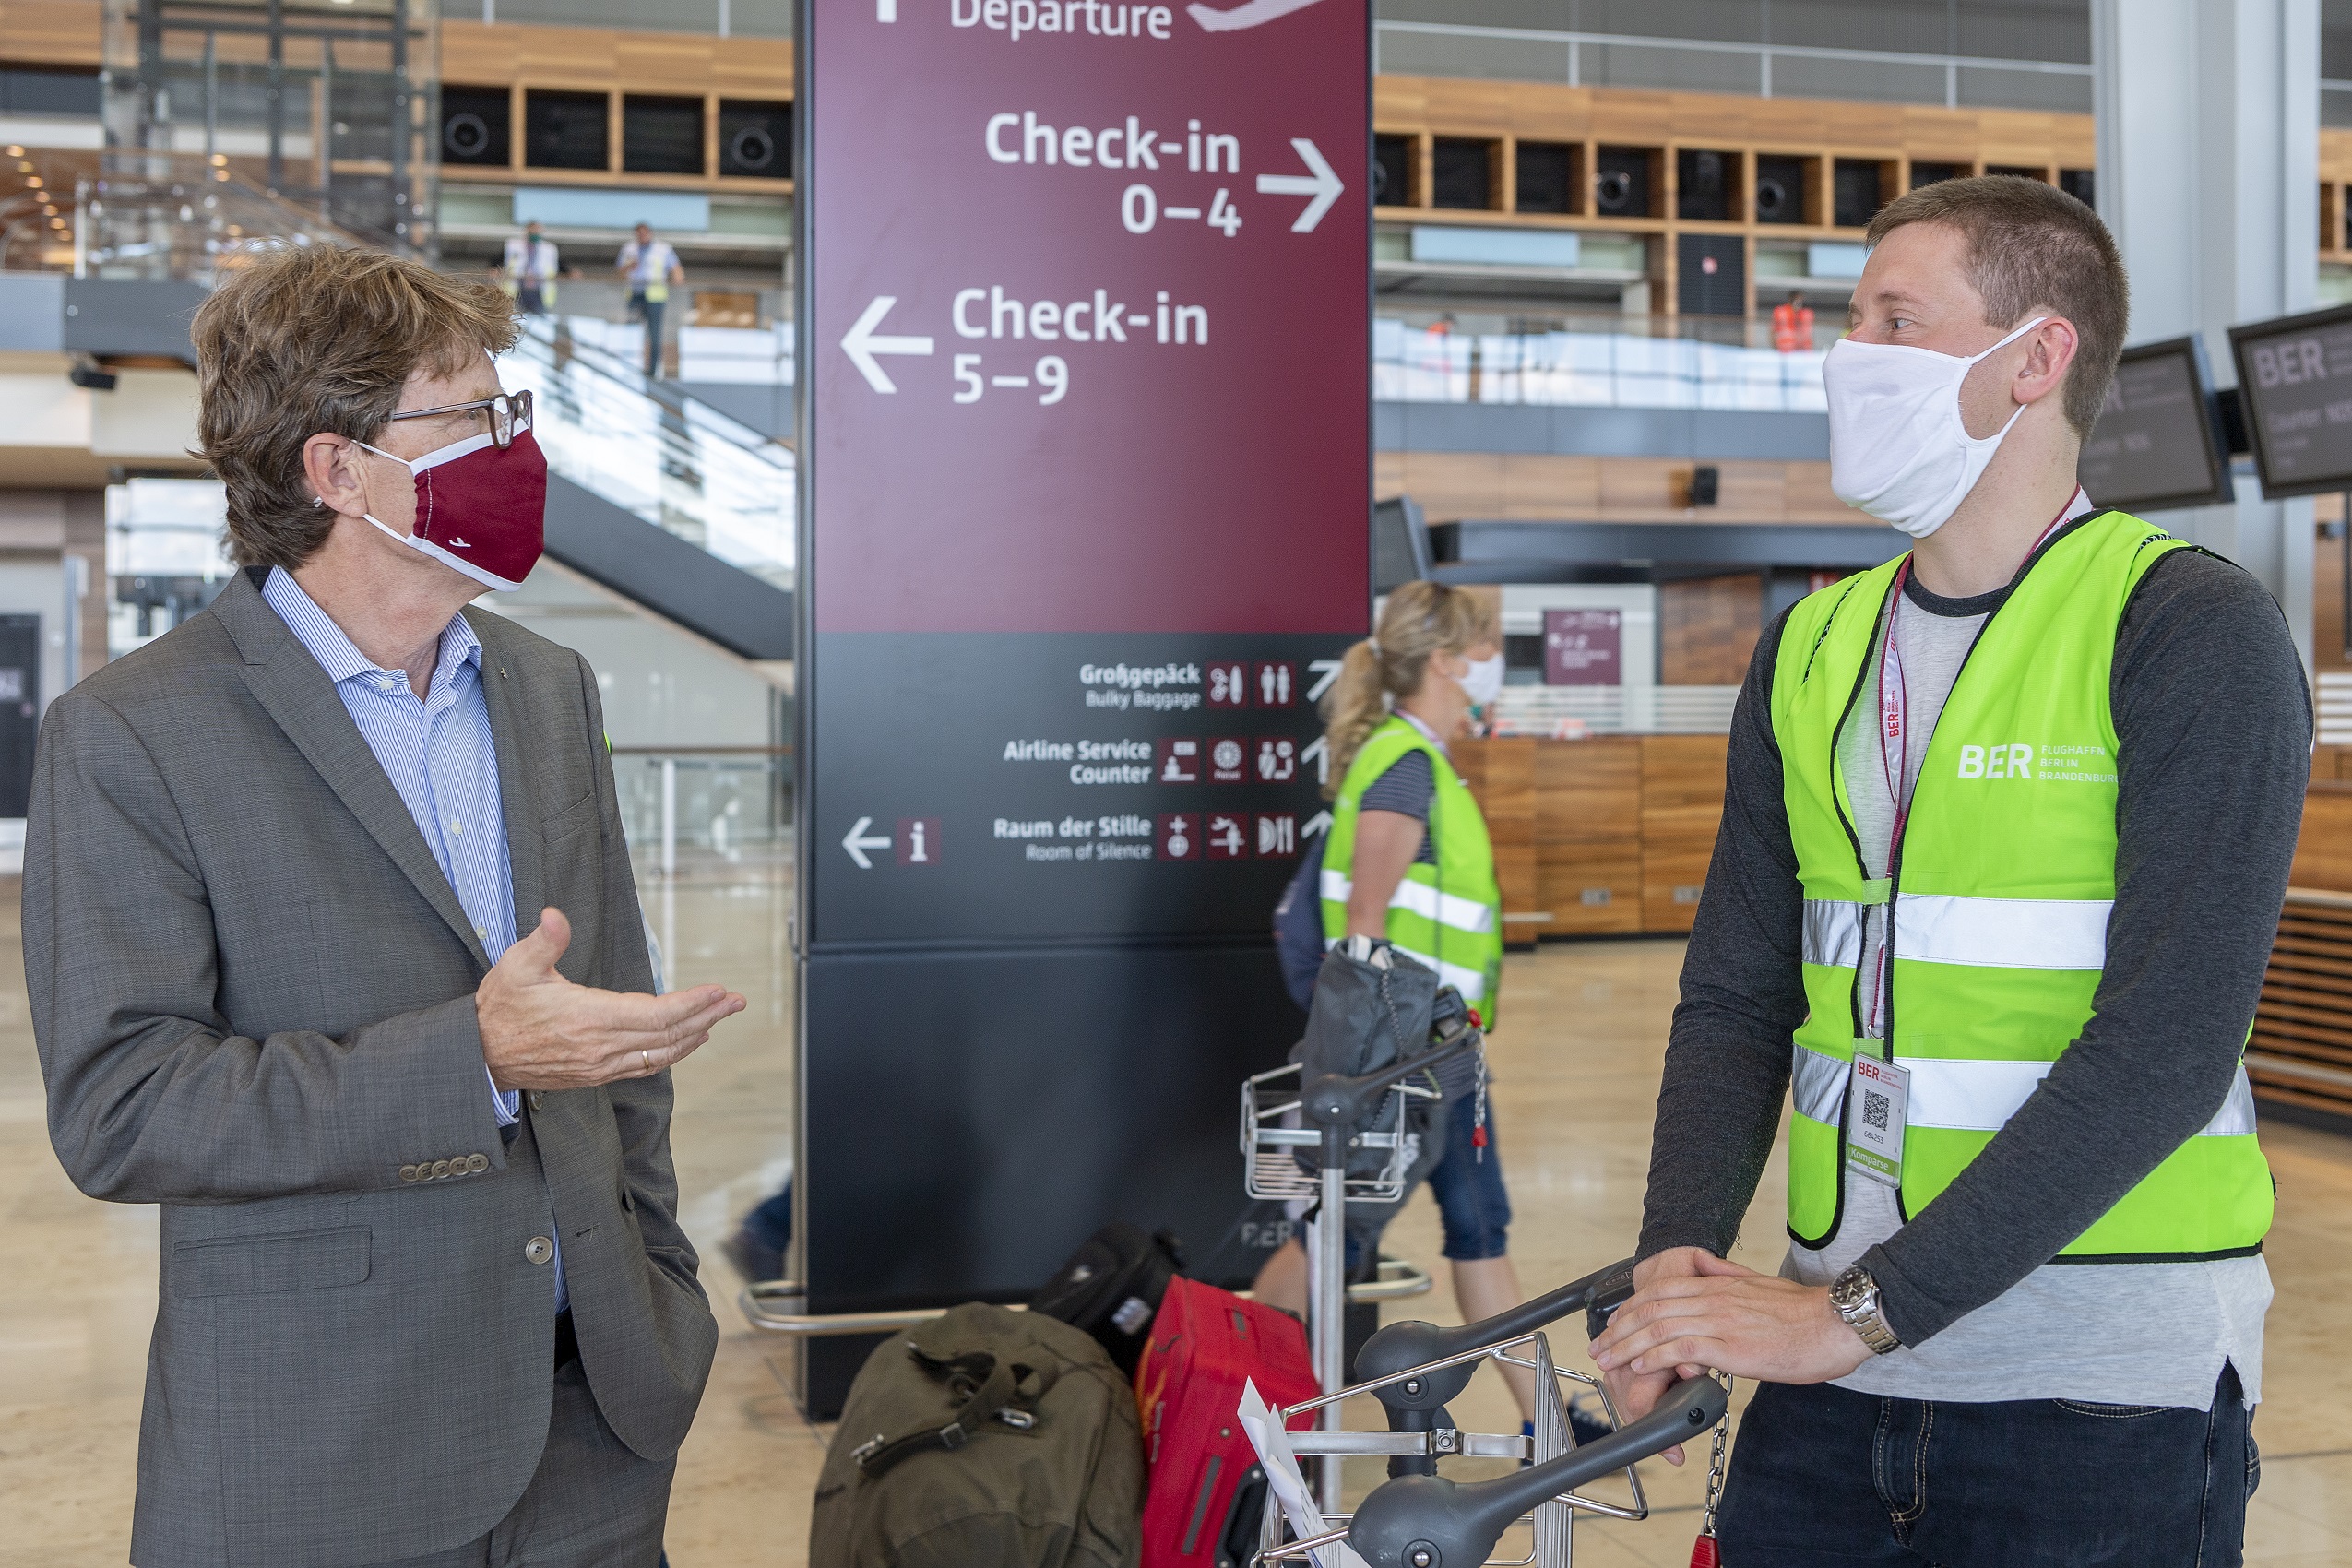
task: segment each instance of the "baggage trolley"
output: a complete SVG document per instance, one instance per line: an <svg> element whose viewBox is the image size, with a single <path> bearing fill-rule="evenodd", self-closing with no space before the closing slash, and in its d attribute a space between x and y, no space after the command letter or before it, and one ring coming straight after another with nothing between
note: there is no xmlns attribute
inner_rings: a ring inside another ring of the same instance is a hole
<svg viewBox="0 0 2352 1568"><path fill-rule="evenodd" d="M1589 1338L1599 1336L1610 1313L1633 1292L1629 1259L1480 1322L1448 1330L1423 1323L1391 1324L1369 1340L1356 1360L1359 1384L1253 1420L1246 1405L1242 1416L1261 1451L1270 1482L1253 1568L1299 1560L1336 1568L1347 1559L1332 1550L1344 1543L1370 1568L1477 1568L1490 1562L1501 1536L1522 1518L1532 1518L1535 1549L1519 1568L1571 1568L1573 1509L1635 1521L1648 1510L1633 1462L1716 1430L1716 1482L1728 1430L1728 1383L1709 1376L1680 1384L1648 1416L1579 1447L1570 1426L1562 1384L1598 1389L1613 1427L1618 1416L1599 1379L1556 1365L1543 1327L1581 1309ZM1528 1367L1538 1375L1535 1436L1461 1432L1445 1422L1445 1408L1489 1358ZM1369 1494L1351 1515L1314 1506L1299 1479L1298 1458L1327 1455L1326 1476L1339 1455L1389 1455L1391 1479ZM1437 1460L1449 1455L1532 1459L1531 1467L1492 1480L1458 1484L1437 1474ZM1343 1400L1367 1396L1379 1399L1388 1417L1386 1432L1339 1431L1331 1417ZM1583 1495L1576 1489L1618 1469L1628 1477L1631 1507ZM1324 1430L1289 1433L1288 1420L1320 1408ZM1284 1540L1286 1520L1296 1538Z"/></svg>

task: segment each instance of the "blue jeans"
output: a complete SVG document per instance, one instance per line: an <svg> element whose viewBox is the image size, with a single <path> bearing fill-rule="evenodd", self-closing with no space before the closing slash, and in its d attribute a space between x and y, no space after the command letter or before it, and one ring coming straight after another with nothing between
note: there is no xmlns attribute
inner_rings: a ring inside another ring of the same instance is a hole
<svg viewBox="0 0 2352 1568"><path fill-rule="evenodd" d="M1824 1385L1762 1384L1740 1423L1717 1526L1726 1568L1924 1568L1925 1564L2012 1568L2239 1568L2248 1500L2259 1480L2259 1459L2235 1369L2225 1367L2210 1410L2102 1405L2058 1399L1970 1404L1883 1398Z"/></svg>
<svg viewBox="0 0 2352 1568"><path fill-rule="evenodd" d="M1439 1206L1443 1233L1443 1256L1451 1261L1479 1261L1506 1256L1511 1208L1499 1158L1494 1106L1491 1096L1486 1106L1488 1142L1481 1159L1473 1141L1477 1122L1477 1096L1467 1093L1450 1105L1446 1149L1426 1179ZM1356 1278L1364 1241L1351 1227L1347 1238L1347 1268Z"/></svg>
<svg viewBox="0 0 2352 1568"><path fill-rule="evenodd" d="M663 354L663 322L667 301L649 301L639 291L633 293L630 302L631 314L643 321L645 327L644 374L649 377L659 377Z"/></svg>

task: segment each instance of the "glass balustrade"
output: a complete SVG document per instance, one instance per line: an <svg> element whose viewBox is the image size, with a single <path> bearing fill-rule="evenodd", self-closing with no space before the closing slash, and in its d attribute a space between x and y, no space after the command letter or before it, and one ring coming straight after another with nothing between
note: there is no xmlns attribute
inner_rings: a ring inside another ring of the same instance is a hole
<svg viewBox="0 0 2352 1568"><path fill-rule="evenodd" d="M1373 322L1373 398L1383 401L1821 412L1826 406L1821 377L1823 350L1786 350L1655 333L1612 323L1612 329L1566 329L1530 333L1479 333L1384 317Z"/></svg>
<svg viewBox="0 0 2352 1568"><path fill-rule="evenodd" d="M533 392L535 434L552 471L726 562L789 590L793 582L796 469L791 450L660 382L650 380L564 321L531 317L515 349L500 360L501 377L509 389Z"/></svg>

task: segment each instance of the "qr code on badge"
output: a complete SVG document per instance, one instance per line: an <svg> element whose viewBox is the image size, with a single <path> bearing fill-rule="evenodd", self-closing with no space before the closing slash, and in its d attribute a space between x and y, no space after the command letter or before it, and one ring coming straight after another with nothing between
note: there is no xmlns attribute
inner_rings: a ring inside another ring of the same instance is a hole
<svg viewBox="0 0 2352 1568"><path fill-rule="evenodd" d="M1868 1127L1883 1133L1888 1128L1890 1111L1890 1096L1865 1088L1863 1095L1863 1119Z"/></svg>

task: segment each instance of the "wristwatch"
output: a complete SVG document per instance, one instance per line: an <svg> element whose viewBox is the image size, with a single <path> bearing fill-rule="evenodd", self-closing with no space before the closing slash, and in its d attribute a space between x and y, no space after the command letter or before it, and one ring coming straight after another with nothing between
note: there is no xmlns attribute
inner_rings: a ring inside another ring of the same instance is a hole
<svg viewBox="0 0 2352 1568"><path fill-rule="evenodd" d="M1859 1263L1847 1268L1830 1284L1829 1298L1833 1308L1874 1354L1883 1355L1900 1347L1900 1341L1882 1315L1879 1288L1872 1275Z"/></svg>

